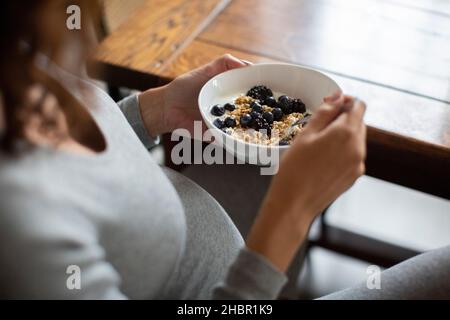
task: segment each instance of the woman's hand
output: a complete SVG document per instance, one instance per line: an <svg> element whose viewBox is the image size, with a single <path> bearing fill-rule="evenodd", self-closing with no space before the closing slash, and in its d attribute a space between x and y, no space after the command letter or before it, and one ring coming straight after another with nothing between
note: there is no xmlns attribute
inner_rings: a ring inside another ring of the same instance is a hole
<svg viewBox="0 0 450 320"><path fill-rule="evenodd" d="M187 73L177 78L167 85L159 88L151 89L140 94L139 98L142 116L147 129L152 136L156 136L160 134L172 131L178 128L184 128L193 131L193 125L195 120L201 120L201 116L198 107L198 95L203 85L213 77L225 71L250 65L249 63L236 58L228 54L226 54L221 57L201 67Z"/></svg>
<svg viewBox="0 0 450 320"><path fill-rule="evenodd" d="M365 171L364 163L366 152L366 128L362 120L365 110L365 104L359 101L353 102L352 97L339 95L325 99L326 103L320 107L311 119L304 131L295 139L290 148L282 158L278 174L274 177L259 214L247 240L247 247L261 254L271 261L279 270L285 271L298 248L307 235L310 225L316 216L322 212L328 205L351 186Z"/></svg>

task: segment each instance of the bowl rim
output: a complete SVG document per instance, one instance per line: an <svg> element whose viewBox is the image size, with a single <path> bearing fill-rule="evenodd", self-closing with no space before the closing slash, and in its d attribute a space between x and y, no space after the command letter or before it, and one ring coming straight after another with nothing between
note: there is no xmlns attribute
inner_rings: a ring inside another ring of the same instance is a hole
<svg viewBox="0 0 450 320"><path fill-rule="evenodd" d="M221 136L230 138L236 141L236 142L245 144L251 147L277 149L286 149L290 148L290 145L283 146L277 145L264 145L256 143L243 141L236 138L226 133L214 126L211 120L207 116L200 106L200 100L206 89L206 86L217 79L217 78L226 74L235 72L239 72L247 68L261 67L266 66L288 66L300 69L304 69L319 73L329 79L342 91L341 87L338 84L333 78L321 71L311 67L298 64L279 62L280 63L272 62L262 63L253 64L239 68L231 69L216 75L207 81L202 87L199 93L197 101L199 110L203 120L209 129L211 129L216 132L220 132Z"/></svg>

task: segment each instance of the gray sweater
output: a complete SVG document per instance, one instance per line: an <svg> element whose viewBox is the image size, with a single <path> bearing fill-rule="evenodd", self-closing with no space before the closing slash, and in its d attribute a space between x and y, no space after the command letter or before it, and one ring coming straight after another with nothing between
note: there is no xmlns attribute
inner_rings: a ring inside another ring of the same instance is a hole
<svg viewBox="0 0 450 320"><path fill-rule="evenodd" d="M177 191L162 170L154 161L144 146L153 143L142 123L137 98L133 96L117 104L104 92L88 82L77 78L53 66L49 66L47 72L55 78L81 103L88 109L101 130L107 142L107 149L96 156L78 155L43 147L33 148L16 159L0 153L0 296L4 298L52 298L119 299L128 298L145 299L164 298L166 287L185 254L187 232L184 206ZM247 250L243 245L240 250L208 298L251 298L274 299L287 279L279 273L262 257ZM81 289L77 288L77 274L79 274ZM191 281L203 281L199 278Z"/></svg>

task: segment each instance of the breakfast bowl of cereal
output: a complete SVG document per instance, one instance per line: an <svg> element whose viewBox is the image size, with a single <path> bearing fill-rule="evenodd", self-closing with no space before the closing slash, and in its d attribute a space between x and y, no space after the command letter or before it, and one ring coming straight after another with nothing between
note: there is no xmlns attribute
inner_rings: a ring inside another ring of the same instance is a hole
<svg viewBox="0 0 450 320"><path fill-rule="evenodd" d="M340 89L336 82L322 72L309 68L291 64L271 63L253 65L248 67L231 70L218 75L207 82L200 91L198 102L203 120L214 136L216 144L223 146L225 150L240 160L250 163L264 165L272 164L278 161L280 154L287 149L295 138L302 133L315 109L322 104L323 98L334 93Z"/></svg>

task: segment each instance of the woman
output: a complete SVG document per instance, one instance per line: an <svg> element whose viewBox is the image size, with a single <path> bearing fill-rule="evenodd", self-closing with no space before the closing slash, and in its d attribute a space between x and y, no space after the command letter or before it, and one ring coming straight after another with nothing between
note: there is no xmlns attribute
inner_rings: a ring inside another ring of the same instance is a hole
<svg viewBox="0 0 450 320"><path fill-rule="evenodd" d="M85 49L87 41L82 32L69 34L65 27L65 2L50 1L1 3L2 24L1 81L3 117L0 166L0 259L1 263L0 284L1 296L9 298L84 298L101 299L200 298L275 299L287 279L284 274L305 237L313 219L364 172L365 144L365 127L362 120L365 109L363 102L354 102L351 111L342 112L342 105L353 100L339 94L327 98L308 125L282 159L279 172L273 179L245 243L229 218L220 206L209 194L182 175L157 166L143 146L152 144L152 137L179 128L191 128L193 120L200 119L195 101L200 88L210 78L229 69L245 67L246 63L228 54L167 84L128 98L116 105L106 94L89 82L64 70L70 66L61 59L70 56L70 62L78 61L64 50L74 43ZM362 286L335 294L331 298L384 298L449 297L449 247L413 259L382 273L382 290L369 290ZM68 281L71 270L79 270L80 286ZM84 14L90 2L80 2Z"/></svg>

